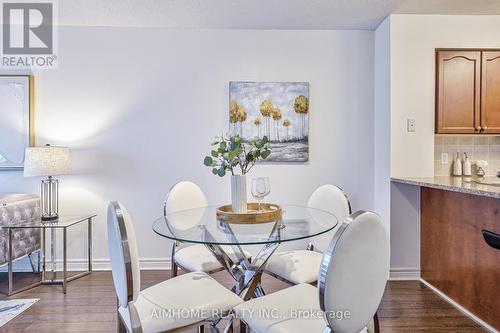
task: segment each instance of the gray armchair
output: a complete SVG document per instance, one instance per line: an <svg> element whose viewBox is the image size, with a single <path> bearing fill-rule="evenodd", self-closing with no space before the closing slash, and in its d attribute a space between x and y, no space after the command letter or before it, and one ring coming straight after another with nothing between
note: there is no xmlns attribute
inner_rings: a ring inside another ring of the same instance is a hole
<svg viewBox="0 0 500 333"><path fill-rule="evenodd" d="M40 200L38 196L26 194L0 194L0 266L2 266L8 263L8 234L7 230L1 227L14 225L40 219ZM32 253L40 250L40 229L36 228L32 229L13 229L13 242L12 246L13 256L13 260L17 260L26 256L30 256L30 262L34 271L34 265L31 256Z"/></svg>

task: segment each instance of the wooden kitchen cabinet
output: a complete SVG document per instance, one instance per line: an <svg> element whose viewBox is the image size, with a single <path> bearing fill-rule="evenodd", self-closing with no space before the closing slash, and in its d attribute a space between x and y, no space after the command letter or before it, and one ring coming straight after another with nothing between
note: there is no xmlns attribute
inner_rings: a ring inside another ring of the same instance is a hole
<svg viewBox="0 0 500 333"><path fill-rule="evenodd" d="M478 133L478 128L480 125L480 93L481 71L481 51L437 51L436 104L436 133L448 134L469 134Z"/></svg>
<svg viewBox="0 0 500 333"><path fill-rule="evenodd" d="M500 133L500 51L484 51L482 54L482 71L481 94L481 124L482 132L487 134Z"/></svg>
<svg viewBox="0 0 500 333"><path fill-rule="evenodd" d="M438 50L436 52L436 134L500 134L500 50Z"/></svg>

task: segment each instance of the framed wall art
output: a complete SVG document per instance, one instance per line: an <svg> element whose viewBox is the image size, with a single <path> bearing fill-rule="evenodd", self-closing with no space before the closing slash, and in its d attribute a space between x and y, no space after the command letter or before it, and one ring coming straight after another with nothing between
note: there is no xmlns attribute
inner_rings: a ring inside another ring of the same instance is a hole
<svg viewBox="0 0 500 333"><path fill-rule="evenodd" d="M34 78L30 75L0 75L0 171L5 170L23 170L24 156L26 147L34 145Z"/></svg>
<svg viewBox="0 0 500 333"><path fill-rule="evenodd" d="M268 136L273 153L265 160L272 162L308 162L309 154L309 83L305 82L250 82L230 81L229 86L229 119L231 135L239 135L244 140L250 140L259 137Z"/></svg>

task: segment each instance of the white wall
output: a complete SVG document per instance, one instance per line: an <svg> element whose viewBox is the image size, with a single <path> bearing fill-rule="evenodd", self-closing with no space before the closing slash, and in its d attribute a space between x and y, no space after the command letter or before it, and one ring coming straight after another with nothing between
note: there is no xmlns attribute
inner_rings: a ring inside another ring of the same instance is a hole
<svg viewBox="0 0 500 333"><path fill-rule="evenodd" d="M500 48L500 16L466 16L390 15L391 98L391 177L425 177L434 175L434 117L435 48ZM391 240L392 248L391 267L396 270L414 271L419 269L419 254L420 236L418 231L420 221L419 188L395 184L391 188ZM416 118L416 133L406 133L406 118Z"/></svg>
<svg viewBox="0 0 500 333"><path fill-rule="evenodd" d="M420 276L420 187L416 186L393 182L391 185L390 201L391 207L391 269L392 277L397 278L415 278Z"/></svg>
<svg viewBox="0 0 500 333"><path fill-rule="evenodd" d="M158 237L151 230L152 221L161 214L164 195L173 184L182 179L190 179L200 184L212 203L229 202L229 180L214 177L202 162L213 136L227 129L228 81L234 80L279 81L310 81L310 162L303 164L279 164L258 166L250 176L267 175L271 177L272 188L270 200L285 203L304 203L314 188L325 183L336 183L350 194L354 209L373 209L373 66L373 31L294 31L180 30L125 28L83 28L61 27L59 34L59 69L37 73L36 137L38 145L49 143L69 146L73 149L74 175L61 177L61 213L97 213L94 248L94 257L99 261L108 258L105 228L106 203L115 198L123 202L135 220L141 258L154 262L169 255L169 242ZM0 176L0 191L38 193L39 179L26 179L18 172L2 172Z"/></svg>
<svg viewBox="0 0 500 333"><path fill-rule="evenodd" d="M374 90L375 92L374 101L374 200L375 210L380 213L384 220L390 223L390 182L391 136L391 82L390 25L391 27L390 17L387 17L375 31L374 60L375 65Z"/></svg>

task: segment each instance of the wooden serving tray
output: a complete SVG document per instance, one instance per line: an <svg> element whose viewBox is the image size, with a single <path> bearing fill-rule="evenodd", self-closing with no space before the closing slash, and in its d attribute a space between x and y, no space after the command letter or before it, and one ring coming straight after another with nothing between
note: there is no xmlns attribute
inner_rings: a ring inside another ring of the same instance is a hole
<svg viewBox="0 0 500 333"><path fill-rule="evenodd" d="M226 205L216 208L216 214L217 218L229 223L236 224L252 224L267 223L280 220L282 216L282 209L279 205L266 203L261 203L261 209L259 212L257 203L247 203L247 213L234 213L232 210L232 205Z"/></svg>

